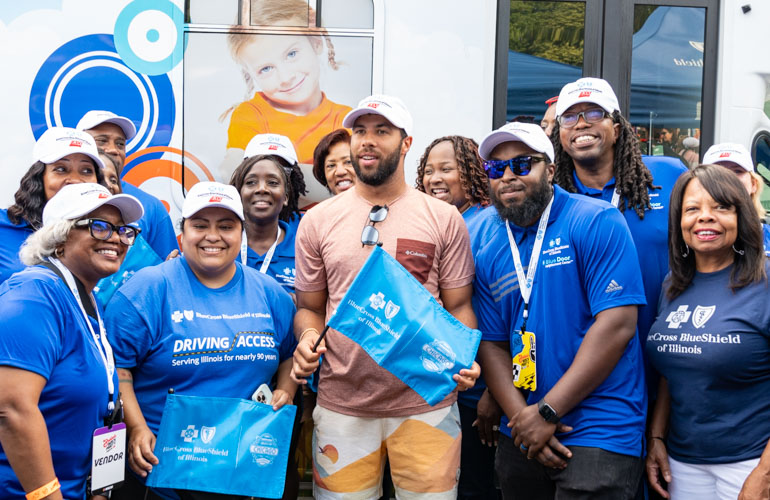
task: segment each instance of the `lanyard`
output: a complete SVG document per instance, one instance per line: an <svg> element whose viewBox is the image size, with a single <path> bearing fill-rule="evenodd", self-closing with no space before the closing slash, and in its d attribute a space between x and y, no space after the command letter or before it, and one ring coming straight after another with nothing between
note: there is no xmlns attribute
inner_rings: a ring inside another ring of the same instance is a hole
<svg viewBox="0 0 770 500"><path fill-rule="evenodd" d="M617 208L619 206L620 194L617 188L613 191L613 195L611 200L611 204L615 207Z"/></svg>
<svg viewBox="0 0 770 500"><path fill-rule="evenodd" d="M68 286L77 301L83 315L85 321L91 333L104 365L108 384L109 397L108 410L114 411L114 404L113 400L114 392L114 384L113 377L115 370L115 366L112 348L108 342L105 329L98 308L94 307L100 331L100 335L96 334L86 311L79 291L76 284L75 279L71 272L56 258L50 256L49 261L60 271L65 282ZM93 294L88 294L87 298L93 302Z"/></svg>
<svg viewBox="0 0 770 500"><path fill-rule="evenodd" d="M518 278L519 288L521 294L524 301L523 321L520 333L525 334L528 315L529 303L536 271L539 260L554 196L552 196L540 219L532 252L530 258L526 276L525 276L518 247L513 237L510 227L510 223L506 220L506 227L512 256Z"/></svg>
<svg viewBox="0 0 770 500"><path fill-rule="evenodd" d="M263 262L259 270L260 273L266 274L281 236L282 234L282 230L279 224L277 231L276 239L265 255ZM242 234L241 255L241 261L244 266L247 264L247 237L245 229Z"/></svg>

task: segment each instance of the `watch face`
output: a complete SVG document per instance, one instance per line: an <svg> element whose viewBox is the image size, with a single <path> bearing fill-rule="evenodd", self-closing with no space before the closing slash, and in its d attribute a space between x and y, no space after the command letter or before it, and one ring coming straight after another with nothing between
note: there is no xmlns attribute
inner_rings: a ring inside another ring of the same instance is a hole
<svg viewBox="0 0 770 500"><path fill-rule="evenodd" d="M551 406L544 402L541 402L539 406L539 412L546 421L550 423L558 423L558 418L556 413Z"/></svg>

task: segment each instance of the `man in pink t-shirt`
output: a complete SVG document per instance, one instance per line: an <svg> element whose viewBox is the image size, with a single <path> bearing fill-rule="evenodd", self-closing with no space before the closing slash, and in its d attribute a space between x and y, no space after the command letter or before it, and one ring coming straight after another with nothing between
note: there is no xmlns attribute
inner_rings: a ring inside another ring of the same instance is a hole
<svg viewBox="0 0 770 500"><path fill-rule="evenodd" d="M471 301L474 270L467 229L456 208L407 186L404 175L404 159L411 145L412 118L400 99L376 94L365 99L344 118L343 125L352 129L351 156L359 182L351 189L325 201L309 211L301 221L296 238L296 275L297 313L294 326L299 343L294 356L293 374L300 383L318 367L319 355L324 354L319 380L317 405L314 414L314 498L378 498L381 493L382 470L387 456L396 491L411 498L456 499L461 436L455 391L438 404L430 407L419 395L369 357L359 345L331 328L316 353L311 350L324 326L376 244L396 258L454 316L468 327L477 327ZM460 391L472 386L481 371L477 364L455 376Z"/></svg>

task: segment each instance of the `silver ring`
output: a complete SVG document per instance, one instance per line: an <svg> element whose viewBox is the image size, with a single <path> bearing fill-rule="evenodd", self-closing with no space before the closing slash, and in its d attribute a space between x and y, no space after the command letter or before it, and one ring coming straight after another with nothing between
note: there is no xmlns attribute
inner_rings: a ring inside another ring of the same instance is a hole
<svg viewBox="0 0 770 500"><path fill-rule="evenodd" d="M499 431L499 426L497 425L493 425L492 427L492 431L497 432L495 431Z"/></svg>

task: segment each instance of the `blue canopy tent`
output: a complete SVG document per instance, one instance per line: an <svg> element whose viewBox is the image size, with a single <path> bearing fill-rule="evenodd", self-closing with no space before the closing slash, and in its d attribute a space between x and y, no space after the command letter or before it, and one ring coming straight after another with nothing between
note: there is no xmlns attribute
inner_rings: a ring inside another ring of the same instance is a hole
<svg viewBox="0 0 770 500"><path fill-rule="evenodd" d="M659 7L652 13L643 26L633 37L632 49L631 98L630 121L635 124L648 124L653 111L653 126L692 128L700 127L698 110L701 94L703 69L702 54L704 34L705 9L682 7ZM509 120L518 115L531 115L540 120L545 110L544 101L558 94L563 85L582 76L581 68L522 53L508 51L508 94L507 116Z"/></svg>

